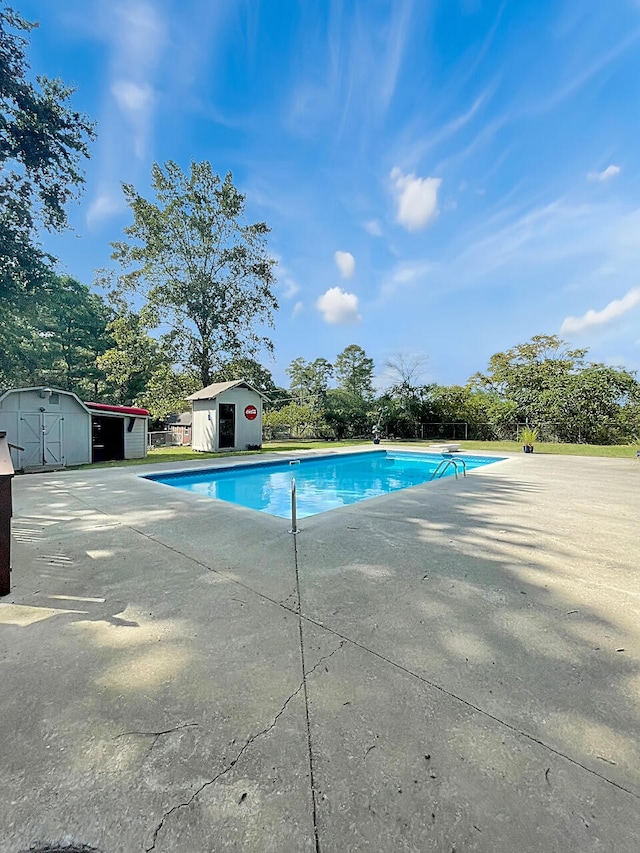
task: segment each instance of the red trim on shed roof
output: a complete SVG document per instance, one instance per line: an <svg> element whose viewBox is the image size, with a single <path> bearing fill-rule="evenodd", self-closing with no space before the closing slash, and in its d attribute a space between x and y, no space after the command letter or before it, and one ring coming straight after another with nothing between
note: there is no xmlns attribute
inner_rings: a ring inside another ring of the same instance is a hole
<svg viewBox="0 0 640 853"><path fill-rule="evenodd" d="M146 417L150 416L150 412L147 409L132 407L88 402L84 404L89 408L93 410L109 412L134 416Z"/></svg>

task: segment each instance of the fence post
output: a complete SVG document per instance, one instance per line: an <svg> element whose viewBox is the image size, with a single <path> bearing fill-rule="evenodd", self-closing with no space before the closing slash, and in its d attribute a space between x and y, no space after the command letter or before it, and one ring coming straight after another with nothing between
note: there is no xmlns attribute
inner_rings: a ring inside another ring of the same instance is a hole
<svg viewBox="0 0 640 853"><path fill-rule="evenodd" d="M10 557L11 535L12 499L11 481L14 475L14 470L10 454L10 449L6 436L6 432L0 432L0 596L8 595L10 591Z"/></svg>

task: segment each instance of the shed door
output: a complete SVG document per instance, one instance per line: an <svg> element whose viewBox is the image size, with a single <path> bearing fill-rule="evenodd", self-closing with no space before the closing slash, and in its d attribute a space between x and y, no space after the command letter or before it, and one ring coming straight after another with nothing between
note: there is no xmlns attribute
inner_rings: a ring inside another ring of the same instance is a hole
<svg viewBox="0 0 640 853"><path fill-rule="evenodd" d="M231 404L219 403L218 432L218 448L235 448L235 414L236 408L235 404Z"/></svg>
<svg viewBox="0 0 640 853"><path fill-rule="evenodd" d="M20 418L20 443L24 450L21 457L21 466L26 467L46 465L64 465L63 423L64 417L58 414L38 412L39 413L23 413Z"/></svg>
<svg viewBox="0 0 640 853"><path fill-rule="evenodd" d="M58 414L48 413L43 414L44 419L43 432L44 445L43 450L43 464L64 464L64 454L63 429L64 417Z"/></svg>
<svg viewBox="0 0 640 853"><path fill-rule="evenodd" d="M21 467L39 466L43 464L43 441L42 414L39 412L35 413L24 413L20 416L19 439L19 443L24 449L21 455Z"/></svg>

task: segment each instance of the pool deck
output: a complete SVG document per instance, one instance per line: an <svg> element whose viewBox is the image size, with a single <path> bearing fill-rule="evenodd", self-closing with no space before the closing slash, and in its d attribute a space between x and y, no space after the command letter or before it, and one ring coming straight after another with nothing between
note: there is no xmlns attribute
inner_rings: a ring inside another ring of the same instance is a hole
<svg viewBox="0 0 640 853"><path fill-rule="evenodd" d="M637 460L533 455L518 454L456 480L450 478L305 519L297 536L289 534L287 521L143 480L138 475L159 466L71 471L15 477L12 593L0 602L0 853L67 847L104 853L250 851L342 853L349 851L468 853L639 853L640 833L640 464Z"/></svg>

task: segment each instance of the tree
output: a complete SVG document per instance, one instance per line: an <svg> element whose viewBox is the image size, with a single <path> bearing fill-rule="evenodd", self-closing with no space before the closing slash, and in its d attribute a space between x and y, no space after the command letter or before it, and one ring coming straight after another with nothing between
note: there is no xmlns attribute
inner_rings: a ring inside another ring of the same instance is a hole
<svg viewBox="0 0 640 853"><path fill-rule="evenodd" d="M144 389L134 400L135 404L148 409L155 421L164 421L170 414L183 412L191 407L185 398L199 389L199 377L192 373L178 372L168 364L164 363L154 371L146 382Z"/></svg>
<svg viewBox="0 0 640 853"><path fill-rule="evenodd" d="M429 400L430 400L430 386L421 383L428 359L424 354L409 355L400 352L394 354L385 362L386 374L389 384L385 392L379 399L379 426L395 435L409 438L417 436L417 426L419 422L431 419Z"/></svg>
<svg viewBox="0 0 640 853"><path fill-rule="evenodd" d="M265 413L263 417L263 425L269 430L273 431L279 428L287 428L291 433L293 437L302 437L307 433L316 434L320 425L321 417L319 412L309 405L302 405L295 403L290 403L282 408Z"/></svg>
<svg viewBox="0 0 640 853"><path fill-rule="evenodd" d="M372 359L367 357L364 349L357 345L352 344L347 347L337 356L334 367L335 375L338 382L338 388L362 400L370 400L373 395L373 379L374 363Z"/></svg>
<svg viewBox="0 0 640 853"><path fill-rule="evenodd" d="M125 228L126 240L113 244L113 259L119 261L124 271L119 280L119 289L137 291L157 313L159 321L171 327L174 360L197 372L204 387L210 383L223 358L252 357L262 348L273 351L272 341L261 333L263 325L273 325L273 312L279 307L271 289L275 281L273 270L275 262L266 251L267 225L263 222L244 224L245 197L234 186L231 172L222 181L208 162L192 163L189 175L185 175L176 163L169 161L162 167L155 163L152 170L152 185L157 202L145 200L130 183L122 187L134 218L133 224Z"/></svg>
<svg viewBox="0 0 640 853"><path fill-rule="evenodd" d="M112 339L112 346L98 358L97 364L104 373L110 401L124 405L132 405L142 397L152 376L171 369L171 362L159 341L150 336L149 329L156 321L145 309L138 313L128 310L124 303L118 303L119 311L106 328Z"/></svg>
<svg viewBox="0 0 640 853"><path fill-rule="evenodd" d="M103 299L97 294L91 292L87 286L68 276L53 276L53 288L45 287L40 294L41 299L46 295L41 309L38 327L38 335L45 344L44 362L40 375L45 382L72 391L85 398L91 397L97 384L103 375L97 365L97 359L108 347L109 341L106 329L109 318L109 310Z"/></svg>
<svg viewBox="0 0 640 853"><path fill-rule="evenodd" d="M263 393L268 394L276 389L271 372L252 358L233 358L222 364L220 368L214 373L213 382L220 382L233 381L240 379L244 380Z"/></svg>
<svg viewBox="0 0 640 853"><path fill-rule="evenodd" d="M324 400L328 387L329 381L333 375L333 366L325 358L318 358L311 362L307 362L301 356L292 361L286 371L291 380L290 389L294 394L298 395L307 403L317 410L322 409Z"/></svg>
<svg viewBox="0 0 640 853"><path fill-rule="evenodd" d="M376 420L376 415L372 399L368 401L356 395L338 388L327 391L323 415L325 423L332 429L334 436L338 439L367 436L371 435L373 426Z"/></svg>
<svg viewBox="0 0 640 853"><path fill-rule="evenodd" d="M502 353L493 354L489 362L489 368L486 374L477 373L469 380L473 386L494 394L500 399L509 400L517 404L517 419L522 420L542 421L554 419L554 412L571 376L583 368L587 349L570 349L567 343L555 335L536 335L527 343L518 345Z"/></svg>
<svg viewBox="0 0 640 853"><path fill-rule="evenodd" d="M94 126L86 116L69 108L73 90L60 81L38 76L35 85L26 79L29 66L25 52L28 42L23 33L29 33L36 25L26 21L17 13L3 4L0 11L0 299L5 309L3 320L23 309L25 295L48 280L54 258L42 250L37 235L38 226L59 231L67 226L66 205L78 192L84 181L79 165L81 158L88 157L88 144L94 137Z"/></svg>
<svg viewBox="0 0 640 853"><path fill-rule="evenodd" d="M409 389L419 387L422 383L426 367L428 363L428 357L424 354L418 354L412 355L400 352L391 355L385 363L386 373L391 388L401 389L402 388Z"/></svg>
<svg viewBox="0 0 640 853"><path fill-rule="evenodd" d="M547 433L565 441L607 442L620 440L622 423L633 424L626 416L632 410L640 388L634 374L623 369L585 361L588 349L571 349L567 343L555 335L537 335L528 342L491 356L487 374L476 374L470 381L474 387L484 390L496 401L511 405L514 419L528 422L543 429L551 424Z"/></svg>
<svg viewBox="0 0 640 853"><path fill-rule="evenodd" d="M52 272L39 290L37 299L30 298L19 313L0 326L0 345L3 355L0 365L0 386L33 385L52 385L72 391L85 398L93 396L96 384L103 377L95 359L110 345L106 327L109 317L109 310L102 298L74 279L68 276L56 276Z"/></svg>

